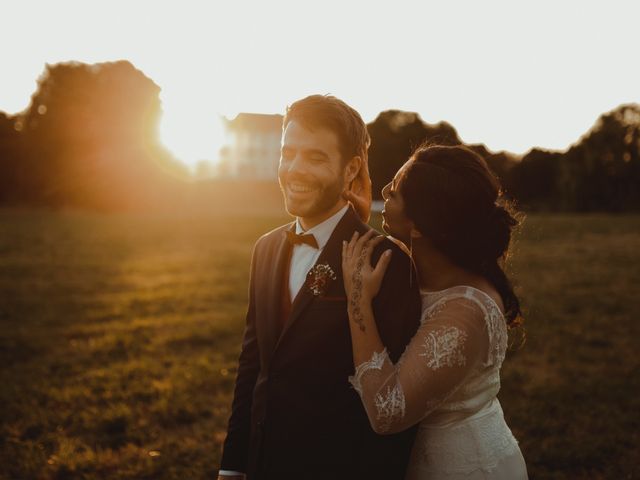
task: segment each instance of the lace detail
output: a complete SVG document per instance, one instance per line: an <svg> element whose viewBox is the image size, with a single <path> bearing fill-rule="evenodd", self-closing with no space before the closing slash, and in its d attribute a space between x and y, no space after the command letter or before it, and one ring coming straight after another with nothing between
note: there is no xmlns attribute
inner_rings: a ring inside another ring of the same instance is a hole
<svg viewBox="0 0 640 480"><path fill-rule="evenodd" d="M472 287L458 286L441 292L425 293L421 325L396 364L391 361L386 350L372 353L371 358L357 366L353 376L348 379L360 396L371 426L377 433L384 434L399 432L419 423L422 430L428 430L431 434L416 439L412 464L420 474L412 478L433 478L422 474L425 468L463 468L472 471L477 467L491 469L495 458L502 459L512 451L518 452L517 443L504 423L492 430L491 425L470 428L471 424L478 418L487 416L499 390L499 372L506 348L506 323L497 304L490 296ZM514 456L504 461L515 462L518 469L518 459Z"/></svg>
<svg viewBox="0 0 640 480"><path fill-rule="evenodd" d="M420 321L421 325L428 321L435 316L444 308L447 298L443 298L441 301L426 308L424 310Z"/></svg>
<svg viewBox="0 0 640 480"><path fill-rule="evenodd" d="M492 301L484 303L487 309L485 318L490 342L490 349L489 362L485 363L485 366L493 364L501 366L504 360L508 343L508 334L505 319L497 305Z"/></svg>
<svg viewBox="0 0 640 480"><path fill-rule="evenodd" d="M375 397L374 401L377 412L377 432L386 432L394 422L403 418L405 414L405 398L400 384L395 384L393 387L387 386L384 392L378 392Z"/></svg>
<svg viewBox="0 0 640 480"><path fill-rule="evenodd" d="M372 370L381 370L386 358L388 360L388 354L385 347L381 352L374 352L370 360L362 363L356 367L354 375L347 378L349 382L360 395L362 395L362 378L367 371Z"/></svg>
<svg viewBox="0 0 640 480"><path fill-rule="evenodd" d="M425 351L418 356L425 357L427 366L433 370L436 370L444 366L450 367L455 366L465 366L466 360L463 351L464 346L467 336L465 332L453 326L443 326L433 331L429 332L424 340L422 346Z"/></svg>
<svg viewBox="0 0 640 480"><path fill-rule="evenodd" d="M482 309L490 343L487 361L483 362L483 366L495 365L500 368L504 360L508 343L508 334L506 325L506 321L500 309L493 299L489 295L482 291L473 287L465 286L457 286L437 292L423 292L423 300L424 300L422 324L439 313L445 305L447 301L459 298L466 298L474 302Z"/></svg>

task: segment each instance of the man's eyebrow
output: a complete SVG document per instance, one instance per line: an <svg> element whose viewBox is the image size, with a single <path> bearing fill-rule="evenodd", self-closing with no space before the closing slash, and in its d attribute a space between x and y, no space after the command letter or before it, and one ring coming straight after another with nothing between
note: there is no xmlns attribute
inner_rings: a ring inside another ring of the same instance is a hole
<svg viewBox="0 0 640 480"><path fill-rule="evenodd" d="M303 149L303 152L306 154L320 155L324 157L328 158L328 156L326 152L320 149L311 148L309 149Z"/></svg>
<svg viewBox="0 0 640 480"><path fill-rule="evenodd" d="M301 150L303 154L308 155L316 155L321 156L324 158L329 158L329 156L324 150L315 148L302 148ZM297 149L293 146L283 145L282 144L281 149L282 152L287 151L293 151Z"/></svg>

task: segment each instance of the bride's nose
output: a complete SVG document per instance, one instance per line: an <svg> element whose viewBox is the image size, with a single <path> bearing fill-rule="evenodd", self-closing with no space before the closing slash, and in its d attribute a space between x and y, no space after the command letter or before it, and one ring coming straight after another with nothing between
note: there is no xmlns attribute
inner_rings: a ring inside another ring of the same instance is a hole
<svg viewBox="0 0 640 480"><path fill-rule="evenodd" d="M387 200L389 195L388 194L391 187L391 183L389 183L383 187L382 192L382 196L384 200Z"/></svg>

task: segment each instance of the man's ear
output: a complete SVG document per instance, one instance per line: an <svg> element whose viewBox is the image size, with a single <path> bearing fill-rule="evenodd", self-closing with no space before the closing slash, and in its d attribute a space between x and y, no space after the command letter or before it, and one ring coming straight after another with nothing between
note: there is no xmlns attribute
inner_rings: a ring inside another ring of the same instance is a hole
<svg viewBox="0 0 640 480"><path fill-rule="evenodd" d="M360 156L353 156L349 161L346 166L345 171L345 177L348 184L350 184L357 176L359 172L362 165L362 160Z"/></svg>

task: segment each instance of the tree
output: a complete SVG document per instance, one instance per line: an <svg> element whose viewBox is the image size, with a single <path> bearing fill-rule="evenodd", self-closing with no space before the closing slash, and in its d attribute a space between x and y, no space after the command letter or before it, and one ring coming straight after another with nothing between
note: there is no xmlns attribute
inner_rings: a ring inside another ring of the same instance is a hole
<svg viewBox="0 0 640 480"><path fill-rule="evenodd" d="M558 209L558 175L562 154L558 152L550 152L545 150L534 148L525 155L520 162L514 165L509 178L509 189L511 194L517 198L521 207L535 210Z"/></svg>
<svg viewBox="0 0 640 480"><path fill-rule="evenodd" d="M20 199L23 194L22 189L23 180L20 170L22 157L20 137L20 134L16 128L15 119L1 111L0 113L0 203L14 203Z"/></svg>
<svg viewBox="0 0 640 480"><path fill-rule="evenodd" d="M150 206L163 195L161 191L179 189L178 177L187 178L189 172L160 145L157 133L161 110L158 86L127 61L89 65L74 63L48 65L38 82L38 88L32 97L30 107L18 117L27 150L29 175L32 179L33 195L39 202L51 205L70 205L102 209L127 208L145 205Z"/></svg>
<svg viewBox="0 0 640 480"><path fill-rule="evenodd" d="M462 143L454 127L446 122L440 122L436 124L426 124L417 113L394 110L390 110L381 113L374 121L367 126L372 141L369 153L369 165L372 181L374 198L381 198L381 189L390 181L401 166L405 163L416 148L424 144L439 145L458 145ZM483 145L466 145L484 158L494 173L504 181L508 180L510 172L516 162L516 157L505 152L494 153L490 151Z"/></svg>
<svg viewBox="0 0 640 480"><path fill-rule="evenodd" d="M640 211L640 105L636 104L623 105L612 111L600 116L594 127L563 155L559 163L558 188L564 209L582 211Z"/></svg>
<svg viewBox="0 0 640 480"><path fill-rule="evenodd" d="M451 125L445 122L432 125L424 123L417 113L394 110L389 110L379 114L375 120L367 125L368 130L371 137L371 146L369 150L369 164L374 198L381 198L381 190L393 177L398 170L408 159L414 150L425 142L443 145L456 145L460 143L457 133Z"/></svg>

